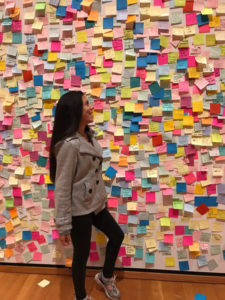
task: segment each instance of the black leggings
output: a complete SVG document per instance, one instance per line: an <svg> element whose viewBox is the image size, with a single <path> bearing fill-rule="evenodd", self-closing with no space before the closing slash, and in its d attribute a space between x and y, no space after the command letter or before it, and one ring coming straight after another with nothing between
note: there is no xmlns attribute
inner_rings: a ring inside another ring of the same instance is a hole
<svg viewBox="0 0 225 300"><path fill-rule="evenodd" d="M71 237L74 248L73 260L72 267L72 272L73 282L77 300L83 299L86 297L85 284L86 264L89 256L92 226L93 225L104 233L108 237L108 241L107 245L106 250L105 260L103 268L103 274L107 279L113 276L114 267L117 256L122 242L124 237L124 233L111 215L106 208L99 212L96 216L93 212L87 215L77 216L72 216L72 224Z"/></svg>

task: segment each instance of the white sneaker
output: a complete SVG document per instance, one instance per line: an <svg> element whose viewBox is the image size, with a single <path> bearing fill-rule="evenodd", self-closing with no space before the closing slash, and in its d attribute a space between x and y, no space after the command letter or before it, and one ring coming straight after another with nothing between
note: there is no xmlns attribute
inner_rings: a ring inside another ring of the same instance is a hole
<svg viewBox="0 0 225 300"><path fill-rule="evenodd" d="M107 279L109 278L104 279L106 278L103 279L103 275L102 272L95 274L95 278L96 282L104 288L106 296L110 299L115 300L121 299L120 298L120 292L116 286L115 283L116 276L112 276L114 277Z"/></svg>

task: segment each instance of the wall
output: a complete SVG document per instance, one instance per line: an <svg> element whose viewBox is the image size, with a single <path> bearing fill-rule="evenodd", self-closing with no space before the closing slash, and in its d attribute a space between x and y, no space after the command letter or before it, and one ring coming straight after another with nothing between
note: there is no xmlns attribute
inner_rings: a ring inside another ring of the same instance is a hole
<svg viewBox="0 0 225 300"><path fill-rule="evenodd" d="M54 225L54 188L48 176L48 153L51 136L52 122L57 101L64 92L81 88L88 96L90 102L94 104L94 124L104 155L103 174L109 198L108 207L126 234L118 259L117 266L172 270L183 270L224 273L225 250L223 241L225 213L224 207L225 201L224 167L225 151L224 101L225 81L225 3L221 1L190 1L178 0L167 2L160 1L132 0L94 2L93 7L91 1L67 1L52 0L48 3L39 1L0 1L0 76L0 112L0 157L1 161L0 180L0 262L50 264L71 264L72 247L63 249L58 240L58 233ZM89 265L102 265L106 241L101 233L93 230Z"/></svg>

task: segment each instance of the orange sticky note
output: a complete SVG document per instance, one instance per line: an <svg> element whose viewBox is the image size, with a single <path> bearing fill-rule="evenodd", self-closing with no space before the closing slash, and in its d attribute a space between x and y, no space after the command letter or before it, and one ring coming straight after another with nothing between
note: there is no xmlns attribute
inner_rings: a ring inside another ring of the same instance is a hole
<svg viewBox="0 0 225 300"><path fill-rule="evenodd" d="M128 166L127 157L125 156L120 156L119 159L118 166Z"/></svg>
<svg viewBox="0 0 225 300"><path fill-rule="evenodd" d="M91 91L91 95L93 96L100 97L102 90L102 88L100 87L95 87L97 88L92 88Z"/></svg>
<svg viewBox="0 0 225 300"><path fill-rule="evenodd" d="M98 17L98 11L91 11L87 19L87 21L92 21L96 22Z"/></svg>
<svg viewBox="0 0 225 300"><path fill-rule="evenodd" d="M9 210L9 211L11 218L14 218L18 216L17 212L17 208L16 207Z"/></svg>
<svg viewBox="0 0 225 300"><path fill-rule="evenodd" d="M10 258L12 255L13 257L13 250L10 248L6 248L5 250L4 248L4 253L5 257Z"/></svg>
<svg viewBox="0 0 225 300"><path fill-rule="evenodd" d="M72 265L72 258L68 257L67 257L65 261L65 266L67 267L71 267Z"/></svg>
<svg viewBox="0 0 225 300"><path fill-rule="evenodd" d="M13 230L13 225L11 221L9 221L5 223L5 226L6 232L9 232Z"/></svg>
<svg viewBox="0 0 225 300"><path fill-rule="evenodd" d="M136 15L128 15L127 18L126 23L132 23L136 21Z"/></svg>

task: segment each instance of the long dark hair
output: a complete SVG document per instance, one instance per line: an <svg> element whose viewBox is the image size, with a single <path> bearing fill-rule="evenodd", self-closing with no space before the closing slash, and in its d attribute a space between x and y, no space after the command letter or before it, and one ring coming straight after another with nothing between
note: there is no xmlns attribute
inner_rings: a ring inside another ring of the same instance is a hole
<svg viewBox="0 0 225 300"><path fill-rule="evenodd" d="M58 102L56 108L55 115L54 124L51 141L49 157L50 163L50 178L53 183L55 181L56 169L56 160L54 152L54 146L60 141L75 134L79 127L79 124L82 116L83 106L82 98L83 94L81 91L70 91L62 96Z"/></svg>

